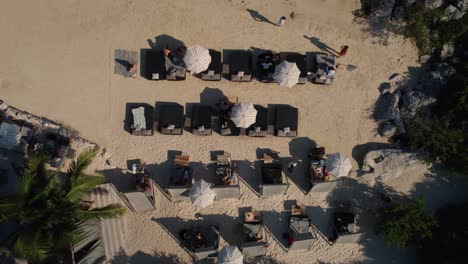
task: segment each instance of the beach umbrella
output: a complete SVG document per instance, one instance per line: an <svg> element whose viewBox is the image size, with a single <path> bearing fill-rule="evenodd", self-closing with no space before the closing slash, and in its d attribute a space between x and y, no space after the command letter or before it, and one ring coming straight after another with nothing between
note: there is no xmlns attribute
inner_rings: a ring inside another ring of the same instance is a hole
<svg viewBox="0 0 468 264"><path fill-rule="evenodd" d="M18 145L21 137L21 135L18 131L16 125L4 122L0 124L0 148L11 149Z"/></svg>
<svg viewBox="0 0 468 264"><path fill-rule="evenodd" d="M336 153L332 154L329 154L327 159L325 163L326 167L330 173L336 177L348 176L348 174L352 167L351 162L351 160L345 155L341 153Z"/></svg>
<svg viewBox="0 0 468 264"><path fill-rule="evenodd" d="M218 264L242 264L243 262L243 255L239 249L235 246L234 246L228 245L230 246L225 246L218 254Z"/></svg>
<svg viewBox="0 0 468 264"><path fill-rule="evenodd" d="M198 45L188 48L183 59L186 65L187 69L188 70L195 74L197 74L204 71L208 69L209 65L211 62L211 57L209 53L208 49L202 47Z"/></svg>
<svg viewBox="0 0 468 264"><path fill-rule="evenodd" d="M293 86L298 83L299 79L300 71L295 63L290 62L286 61L283 61L283 62L275 67L275 71L273 75L273 79L282 87L286 87L289 88Z"/></svg>
<svg viewBox="0 0 468 264"><path fill-rule="evenodd" d="M203 180L201 180L193 184L193 185L190 191L190 195L192 203L195 207L202 209L210 205L214 202L215 196L216 195L213 189L211 189L211 184L208 183Z"/></svg>
<svg viewBox="0 0 468 264"><path fill-rule="evenodd" d="M246 128L255 123L256 119L257 111L251 103L244 103L240 102L242 103L237 104L232 108L231 113L230 115L231 119L237 127Z"/></svg>

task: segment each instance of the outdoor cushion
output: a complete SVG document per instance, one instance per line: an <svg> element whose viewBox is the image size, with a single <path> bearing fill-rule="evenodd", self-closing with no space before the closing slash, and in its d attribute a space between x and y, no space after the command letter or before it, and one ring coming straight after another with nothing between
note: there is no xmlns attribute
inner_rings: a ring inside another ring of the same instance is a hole
<svg viewBox="0 0 468 264"><path fill-rule="evenodd" d="M154 80L158 80L159 78L159 73L153 73L152 76L153 81Z"/></svg>

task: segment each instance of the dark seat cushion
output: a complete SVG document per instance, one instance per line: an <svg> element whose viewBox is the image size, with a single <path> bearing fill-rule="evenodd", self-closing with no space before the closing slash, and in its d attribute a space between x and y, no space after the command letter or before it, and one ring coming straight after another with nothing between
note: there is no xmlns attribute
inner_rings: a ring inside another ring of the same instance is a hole
<svg viewBox="0 0 468 264"><path fill-rule="evenodd" d="M232 74L236 74L240 71L244 71L244 75L251 75L252 71L252 55L250 51L234 51L230 56L231 61L230 66L230 73Z"/></svg>
<svg viewBox="0 0 468 264"><path fill-rule="evenodd" d="M197 105L193 107L193 108L191 120L191 127L195 129L196 129L201 126L204 126L205 129L211 129L212 127L212 115L211 110L209 106L201 105Z"/></svg>
<svg viewBox="0 0 468 264"><path fill-rule="evenodd" d="M266 108L260 105L254 105L254 107L257 111L256 122L249 127L248 130L255 130L255 127L261 127L262 132L263 131L267 130L268 126L268 116L267 112L268 112Z"/></svg>
<svg viewBox="0 0 468 264"><path fill-rule="evenodd" d="M307 71L306 56L298 53L292 53L287 55L286 60L289 62L295 62L300 71L300 77L307 77Z"/></svg>
<svg viewBox="0 0 468 264"><path fill-rule="evenodd" d="M184 117L184 111L183 106L175 104L173 105L167 105L161 106L160 111L159 126L162 127L166 127L169 125L175 125L175 128L181 128L183 127Z"/></svg>
<svg viewBox="0 0 468 264"><path fill-rule="evenodd" d="M270 164L263 164L261 170L262 168L262 180L263 184L282 184L282 169L280 164L272 163L268 163Z"/></svg>
<svg viewBox="0 0 468 264"><path fill-rule="evenodd" d="M289 127L291 131L297 131L298 123L298 109L294 107L288 105L286 106L280 106L276 107L275 116L275 129L277 130L281 130L286 127Z"/></svg>
<svg viewBox="0 0 468 264"><path fill-rule="evenodd" d="M162 80L166 79L165 55L161 51L155 50L148 50L145 54L146 65L145 66L145 77L150 80L152 80L152 74L154 73L158 73L159 75L159 80Z"/></svg>
<svg viewBox="0 0 468 264"><path fill-rule="evenodd" d="M209 65L208 70L204 72L207 73L209 69L214 71L214 74L221 74L222 70L222 63L221 56L221 52L214 50L210 49L209 52L209 53L211 57L211 61Z"/></svg>

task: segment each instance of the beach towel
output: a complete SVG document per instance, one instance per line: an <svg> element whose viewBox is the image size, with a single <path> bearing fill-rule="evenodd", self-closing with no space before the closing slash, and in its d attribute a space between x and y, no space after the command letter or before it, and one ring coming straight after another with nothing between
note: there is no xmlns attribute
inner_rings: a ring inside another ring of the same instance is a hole
<svg viewBox="0 0 468 264"><path fill-rule="evenodd" d="M132 77L130 72L128 72L128 67L129 69L130 64L138 64L138 53L137 51L133 51L117 49L114 52L114 74L120 75L126 77Z"/></svg>
<svg viewBox="0 0 468 264"><path fill-rule="evenodd" d="M132 109L132 113L134 118L134 122L132 127L136 130L146 129L146 122L144 112L144 107L138 107L140 108L136 108Z"/></svg>

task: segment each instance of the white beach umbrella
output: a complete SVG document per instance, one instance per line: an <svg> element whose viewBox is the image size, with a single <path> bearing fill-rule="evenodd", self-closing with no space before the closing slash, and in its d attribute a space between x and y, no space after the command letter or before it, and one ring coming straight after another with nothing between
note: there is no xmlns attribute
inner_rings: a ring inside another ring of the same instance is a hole
<svg viewBox="0 0 468 264"><path fill-rule="evenodd" d="M283 61L283 62L275 67L275 71L273 75L273 79L282 87L285 87L290 88L298 83L300 74L300 71L295 63L290 62L286 61Z"/></svg>
<svg viewBox="0 0 468 264"><path fill-rule="evenodd" d="M197 45L187 49L183 59L185 63L188 70L195 74L197 74L204 71L208 69L209 65L211 62L211 57L209 53L208 49L202 47L198 45Z"/></svg>
<svg viewBox="0 0 468 264"><path fill-rule="evenodd" d="M211 184L208 183L203 180L200 180L193 185L190 191L190 195L192 203L195 207L202 209L212 204L213 204L216 195L214 190L212 189L211 188Z"/></svg>
<svg viewBox="0 0 468 264"><path fill-rule="evenodd" d="M0 124L0 148L11 149L18 145L21 137L21 135L18 131L16 126L13 124L11 124L4 122Z"/></svg>
<svg viewBox="0 0 468 264"><path fill-rule="evenodd" d="M242 264L243 262L243 255L241 251L235 246L234 246L228 245L230 246L225 246L218 254L218 264Z"/></svg>
<svg viewBox="0 0 468 264"><path fill-rule="evenodd" d="M257 111L251 103L244 103L240 102L242 103L237 104L232 108L231 113L230 115L231 119L237 127L246 128L255 123L256 119Z"/></svg>
<svg viewBox="0 0 468 264"><path fill-rule="evenodd" d="M325 163L326 167L330 173L336 177L340 177L347 176L352 167L350 158L345 155L341 153L335 153L333 154L329 154L327 159Z"/></svg>

